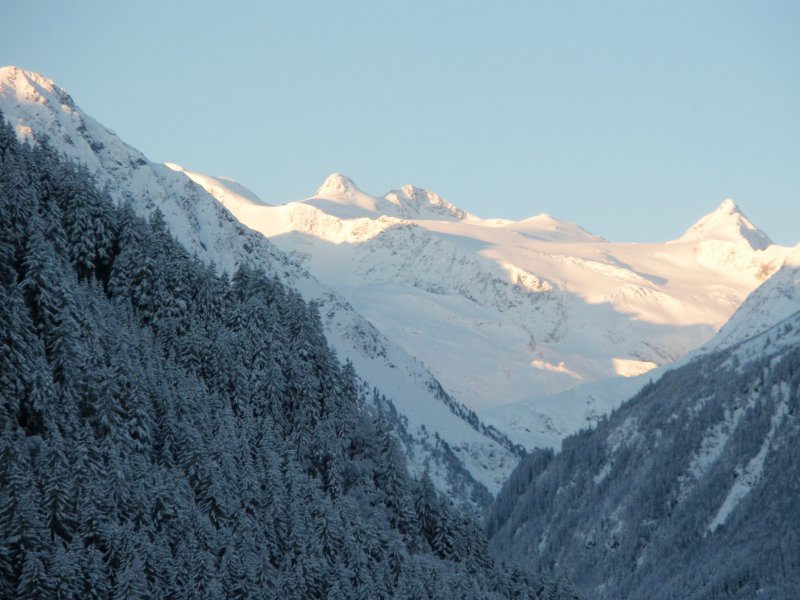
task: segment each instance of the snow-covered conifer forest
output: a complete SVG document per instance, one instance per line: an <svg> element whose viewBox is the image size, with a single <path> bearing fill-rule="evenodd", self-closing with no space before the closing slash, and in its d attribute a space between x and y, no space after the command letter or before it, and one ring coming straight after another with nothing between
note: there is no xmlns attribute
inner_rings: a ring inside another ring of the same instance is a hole
<svg viewBox="0 0 800 600"><path fill-rule="evenodd" d="M573 598L569 581L510 567L494 558L477 515L455 506L437 491L427 476L411 479L394 433L369 405L353 365L340 363L326 342L316 307L276 280L244 264L232 274L221 274L191 255L173 239L158 212L147 222L126 206L117 207L83 168L65 161L43 143L30 147L0 118L0 400L0 597L12 598Z"/></svg>

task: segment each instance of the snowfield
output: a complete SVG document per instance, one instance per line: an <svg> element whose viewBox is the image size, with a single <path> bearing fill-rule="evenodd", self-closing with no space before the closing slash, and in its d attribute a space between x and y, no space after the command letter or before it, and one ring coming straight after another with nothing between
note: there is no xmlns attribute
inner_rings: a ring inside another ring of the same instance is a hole
<svg viewBox="0 0 800 600"><path fill-rule="evenodd" d="M514 440L527 447L558 444L561 438L609 411L648 381L647 372L672 363L708 341L737 309L747 295L779 268L790 250L775 244L751 223L732 200L726 200L673 241L648 244L614 243L544 213L521 221L483 219L462 210L430 191L407 185L378 197L367 193L345 176L335 172L307 199L275 206L237 201L233 195L214 194L243 224L261 233L346 299L385 335L427 366L448 391ZM205 176L183 171L201 185ZM635 385L619 378L635 378Z"/></svg>

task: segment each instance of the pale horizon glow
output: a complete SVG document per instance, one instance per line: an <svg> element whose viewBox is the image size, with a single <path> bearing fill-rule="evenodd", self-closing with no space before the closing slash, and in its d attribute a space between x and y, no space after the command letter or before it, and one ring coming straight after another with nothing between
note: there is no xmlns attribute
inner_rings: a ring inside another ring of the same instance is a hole
<svg viewBox="0 0 800 600"><path fill-rule="evenodd" d="M140 2L130 5L92 1L71 4L48 0L32 3L15 0L6 4L0 62L40 72L68 90L80 107L154 161L176 163L201 174L234 178L269 203L278 204L309 197L330 172L342 172L371 194L381 195L404 184L430 189L449 202L480 217L519 220L547 213L613 241L661 241L674 239L727 198L733 198L749 218L778 244L797 245L800 203L800 4L793 2L678 2L661 5L635 2L507 3L492 7L472 2L383 4L358 1L340 5L309 2L237 4L236 11L219 2Z"/></svg>

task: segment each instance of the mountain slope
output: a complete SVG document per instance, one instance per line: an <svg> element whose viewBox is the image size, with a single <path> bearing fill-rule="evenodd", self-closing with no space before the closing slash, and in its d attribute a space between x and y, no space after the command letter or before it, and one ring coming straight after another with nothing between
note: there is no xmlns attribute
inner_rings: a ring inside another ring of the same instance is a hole
<svg viewBox="0 0 800 600"><path fill-rule="evenodd" d="M562 583L506 569L495 562L476 519L437 494L429 477L411 480L395 434L365 399L351 365L339 363L326 342L316 306L262 271L243 266L230 278L221 276L174 241L158 211L145 222L125 206L116 208L85 171L64 163L48 147L23 147L0 118L0 321L3 325L0 368L0 598L287 598L542 598L574 598Z"/></svg>
<svg viewBox="0 0 800 600"><path fill-rule="evenodd" d="M788 254L781 269L753 292L714 338L706 346L709 350L726 348L762 332L778 322L789 317L800 309L800 246L797 246Z"/></svg>
<svg viewBox="0 0 800 600"><path fill-rule="evenodd" d="M342 174L332 174L311 198L273 207L222 201L242 223L260 232L346 298L383 333L430 368L447 390L526 447L550 444L594 418L598 407L558 407L551 399L570 388L616 376L632 377L672 362L709 340L751 291L779 267L788 249L774 245L728 199L674 242L655 244L611 243L576 226L543 214L518 222L482 219L459 209L432 192L407 186L380 196L371 196Z"/></svg>
<svg viewBox="0 0 800 600"><path fill-rule="evenodd" d="M501 435L482 425L472 413L442 391L440 385L426 368L385 337L375 327L357 313L345 299L315 279L295 261L277 249L260 234L244 227L210 194L183 173L148 161L141 153L126 145L112 132L81 111L68 94L43 76L13 67L0 68L0 108L19 137L29 140L45 139L58 152L86 168L117 203L129 202L139 215L148 215L159 208L170 231L188 251L215 263L218 269L232 273L238 264L253 264L301 292L305 299L317 301L328 339L342 360L350 360L369 388L378 387L398 412L396 425L406 430L405 445L415 474L428 468L435 483L454 497L484 504L489 500L485 488L494 493L518 460L517 450ZM248 199L240 187L234 189L237 199L227 192L223 197L238 202ZM219 180L215 180L214 188L219 190Z"/></svg>
<svg viewBox="0 0 800 600"><path fill-rule="evenodd" d="M783 319L787 291L795 297L800 286L795 262L790 258L785 266L746 300L739 313L769 315L768 307L775 302L777 319L753 337L733 341L724 327L706 351L652 383L591 430L566 438L560 454L537 453L522 462L498 497L490 522L493 546L506 555L574 573L578 589L592 598L725 598L792 597L800 585L800 518L796 506L800 499L800 422L800 303Z"/></svg>
<svg viewBox="0 0 800 600"><path fill-rule="evenodd" d="M797 247L789 250L780 269L751 293L730 319L710 341L674 362L654 369L640 375L623 378L617 377L581 384L562 392L500 407L482 412L482 419L505 432L513 441L523 444L532 439L537 440L537 446L558 448L564 436L584 427L593 426L599 419L668 371L684 365L699 355L728 347L760 333L800 310L800 284L798 251Z"/></svg>
<svg viewBox="0 0 800 600"><path fill-rule="evenodd" d="M184 169L178 165L170 163L165 163L165 166L175 171L181 172L197 183L223 204L242 205L270 205L261 200L253 191L232 179L224 177L216 177L204 175L196 172Z"/></svg>

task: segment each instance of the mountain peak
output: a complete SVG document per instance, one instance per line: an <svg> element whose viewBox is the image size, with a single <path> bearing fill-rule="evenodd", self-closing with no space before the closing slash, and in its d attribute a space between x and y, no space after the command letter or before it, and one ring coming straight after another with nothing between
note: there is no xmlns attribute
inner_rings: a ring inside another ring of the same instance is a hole
<svg viewBox="0 0 800 600"><path fill-rule="evenodd" d="M350 195L360 191L354 182L348 177L338 172L334 172L328 176L321 186L317 190L315 195L319 197L324 197Z"/></svg>
<svg viewBox="0 0 800 600"><path fill-rule="evenodd" d="M0 67L0 84L11 85L18 85L27 81L33 82L47 87L52 89L55 85L52 80L36 72L26 70L16 66L10 65L11 66Z"/></svg>
<svg viewBox="0 0 800 600"><path fill-rule="evenodd" d="M774 243L769 236L754 225L740 209L733 199L725 199L714 211L699 220L693 225L676 241L682 242L716 240L738 242L743 240L754 250L763 250Z"/></svg>
<svg viewBox="0 0 800 600"><path fill-rule="evenodd" d="M718 208L713 212L728 214L741 213L740 209L734 200L729 197L721 202Z"/></svg>
<svg viewBox="0 0 800 600"><path fill-rule="evenodd" d="M383 197L396 208L401 218L409 219L418 218L441 218L462 220L471 215L441 198L438 194L430 190L407 184L402 186L397 190L392 190Z"/></svg>
<svg viewBox="0 0 800 600"><path fill-rule="evenodd" d="M8 97L14 97L19 104L29 104L33 103L43 105L48 104L48 95L55 94L55 99L61 104L74 108L74 103L68 94L56 85L54 81L36 72L28 71L16 66L0 67L0 95Z"/></svg>

